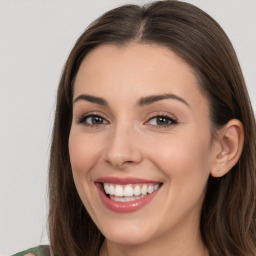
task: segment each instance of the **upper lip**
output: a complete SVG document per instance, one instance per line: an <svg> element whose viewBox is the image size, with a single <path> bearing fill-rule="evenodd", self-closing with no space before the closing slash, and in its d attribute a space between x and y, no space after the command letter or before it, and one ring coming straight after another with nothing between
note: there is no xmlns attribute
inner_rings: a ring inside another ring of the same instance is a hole
<svg viewBox="0 0 256 256"><path fill-rule="evenodd" d="M163 182L161 182L152 180L144 179L133 177L113 177L110 176L106 177L101 177L95 180L97 181L94 182L102 183L119 184L121 185L134 184L149 183L153 183L158 184Z"/></svg>

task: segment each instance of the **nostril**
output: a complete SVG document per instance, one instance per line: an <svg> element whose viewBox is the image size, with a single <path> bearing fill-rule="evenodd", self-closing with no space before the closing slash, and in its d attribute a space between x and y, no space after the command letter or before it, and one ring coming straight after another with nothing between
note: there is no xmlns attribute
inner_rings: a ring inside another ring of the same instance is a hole
<svg viewBox="0 0 256 256"><path fill-rule="evenodd" d="M125 161L124 164L127 164L125 163L130 164L134 163L134 161Z"/></svg>

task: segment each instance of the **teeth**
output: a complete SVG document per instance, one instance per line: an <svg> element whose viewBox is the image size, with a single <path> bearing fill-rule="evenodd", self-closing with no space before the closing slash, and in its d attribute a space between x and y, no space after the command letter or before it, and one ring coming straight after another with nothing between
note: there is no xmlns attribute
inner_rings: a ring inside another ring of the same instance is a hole
<svg viewBox="0 0 256 256"><path fill-rule="evenodd" d="M109 186L110 185L104 184L104 189L106 194L110 194L110 190Z"/></svg>
<svg viewBox="0 0 256 256"><path fill-rule="evenodd" d="M143 185L142 190L141 191L142 195L146 195L147 193L147 185Z"/></svg>
<svg viewBox="0 0 256 256"><path fill-rule="evenodd" d="M122 197L124 196L122 195L124 195L122 186L118 185L117 185L115 189L115 196Z"/></svg>
<svg viewBox="0 0 256 256"><path fill-rule="evenodd" d="M149 186L147 190L147 193L150 194L154 191L154 187L153 186Z"/></svg>
<svg viewBox="0 0 256 256"><path fill-rule="evenodd" d="M139 196L141 194L141 190L139 185L136 185L134 189L133 194L135 196Z"/></svg>
<svg viewBox="0 0 256 256"><path fill-rule="evenodd" d="M123 195L125 196L129 196L129 197L133 196L133 190L131 186L129 185L125 186L125 187Z"/></svg>
<svg viewBox="0 0 256 256"><path fill-rule="evenodd" d="M110 185L109 188L109 194L111 195L115 195L115 189L113 185Z"/></svg>
<svg viewBox="0 0 256 256"><path fill-rule="evenodd" d="M133 184L127 185L105 184L103 185L105 193L110 195L110 198L114 198L116 199L112 199L117 201L120 199L123 203L125 200L132 201L130 200L135 200L143 197L154 192L155 191L159 188L159 184L154 185L150 184L143 184L131 185Z"/></svg>
<svg viewBox="0 0 256 256"><path fill-rule="evenodd" d="M122 202L127 202L137 200L142 198L146 196L140 195L142 196L132 197L120 197L112 196L111 194L110 198L115 201Z"/></svg>

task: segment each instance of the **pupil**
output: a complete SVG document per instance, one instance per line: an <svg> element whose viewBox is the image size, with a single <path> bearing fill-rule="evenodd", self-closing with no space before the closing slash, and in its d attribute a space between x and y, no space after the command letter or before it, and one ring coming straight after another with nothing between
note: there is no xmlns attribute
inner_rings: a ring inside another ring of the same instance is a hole
<svg viewBox="0 0 256 256"><path fill-rule="evenodd" d="M97 116L94 116L92 119L92 123L94 124L98 124L102 123L102 118Z"/></svg>
<svg viewBox="0 0 256 256"><path fill-rule="evenodd" d="M167 118L163 117L158 117L157 120L157 124L159 125L168 124L168 120L169 121Z"/></svg>

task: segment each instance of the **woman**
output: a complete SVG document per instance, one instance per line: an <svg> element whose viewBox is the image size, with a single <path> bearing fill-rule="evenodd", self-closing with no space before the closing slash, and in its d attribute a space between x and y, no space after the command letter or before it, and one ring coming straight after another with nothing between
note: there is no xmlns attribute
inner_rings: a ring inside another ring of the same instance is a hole
<svg viewBox="0 0 256 256"><path fill-rule="evenodd" d="M49 182L50 201L49 228L52 255L173 255L237 255L241 256L256 255L255 240L255 204L256 136L255 121L249 98L238 61L230 41L217 23L201 10L189 4L176 1L159 1L144 7L129 5L112 10L98 19L81 35L68 58L59 85L50 161ZM46 247L43 256L50 252ZM28 251L17 255L29 255Z"/></svg>

